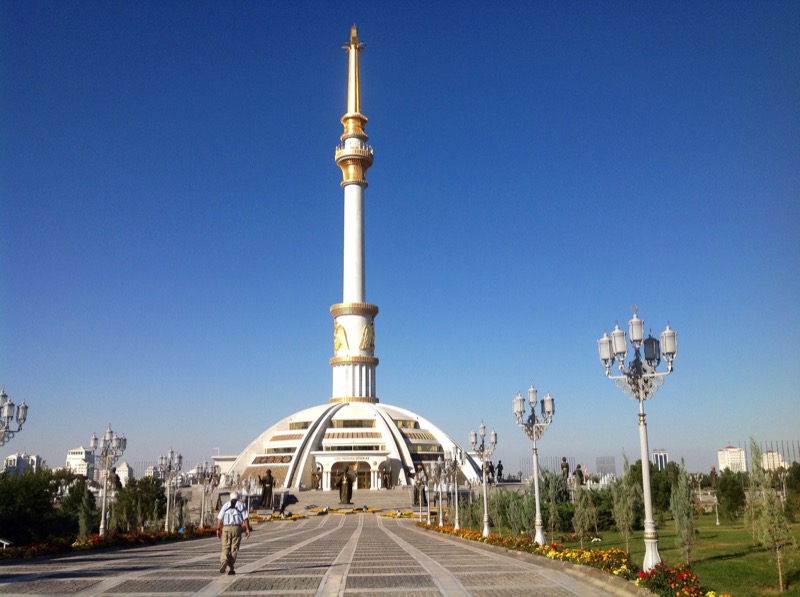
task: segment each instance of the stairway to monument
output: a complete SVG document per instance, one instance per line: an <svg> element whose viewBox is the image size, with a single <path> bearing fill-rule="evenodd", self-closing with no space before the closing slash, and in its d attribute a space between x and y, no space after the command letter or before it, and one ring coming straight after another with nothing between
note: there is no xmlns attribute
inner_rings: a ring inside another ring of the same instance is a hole
<svg viewBox="0 0 800 597"><path fill-rule="evenodd" d="M316 508L343 509L360 508L387 510L405 510L413 508L413 496L411 487L400 486L391 489L371 490L354 490L352 495L351 504L340 504L338 491L308 490L299 491L295 489L275 491L275 495L286 494L284 510L293 513L300 513L305 510ZM271 512L265 509L253 508L260 514L266 514Z"/></svg>
<svg viewBox="0 0 800 597"><path fill-rule="evenodd" d="M275 497L284 496L284 511L296 514L315 508L344 509L358 509L365 508L386 511L406 510L419 511L419 506L413 506L413 488L409 486L400 486L387 490L354 489L350 505L340 504L338 491L283 489L275 490ZM202 495L202 491L198 486L180 488L180 494L187 503L189 519L198 522ZM221 492L217 489L208 499L210 504L206 506L209 518L209 524L213 524L213 517L216 513L216 506L220 498L224 501L228 499L229 491L226 489ZM262 516L272 515L272 509L261 509L252 504L250 512ZM426 515L427 511L424 506L421 512ZM258 496L253 496L254 502Z"/></svg>

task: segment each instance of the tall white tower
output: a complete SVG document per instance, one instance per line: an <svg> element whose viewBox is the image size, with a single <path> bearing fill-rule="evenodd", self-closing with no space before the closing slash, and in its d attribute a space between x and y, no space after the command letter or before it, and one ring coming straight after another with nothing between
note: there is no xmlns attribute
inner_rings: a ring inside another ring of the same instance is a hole
<svg viewBox="0 0 800 597"><path fill-rule="evenodd" d="M344 204L343 297L341 303L330 306L334 327L334 356L329 360L333 373L332 396L329 402L362 402L377 403L375 375L379 361L374 355L374 319L378 312L378 306L366 303L365 271L364 193L367 186L366 173L373 162L373 148L366 143L368 138L364 130L367 119L360 111L360 90L359 55L366 45L358 40L357 28L353 24L348 43L343 46L349 57L347 111L341 119L344 129L335 152L335 160L343 174Z"/></svg>

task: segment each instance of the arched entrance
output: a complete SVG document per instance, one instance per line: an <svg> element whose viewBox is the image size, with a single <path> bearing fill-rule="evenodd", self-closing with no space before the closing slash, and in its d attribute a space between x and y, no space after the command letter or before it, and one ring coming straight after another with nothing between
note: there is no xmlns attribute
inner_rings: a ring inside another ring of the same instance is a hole
<svg viewBox="0 0 800 597"><path fill-rule="evenodd" d="M356 482L355 489L372 489L372 475L371 468L368 462L360 461L361 462L353 463L356 475Z"/></svg>

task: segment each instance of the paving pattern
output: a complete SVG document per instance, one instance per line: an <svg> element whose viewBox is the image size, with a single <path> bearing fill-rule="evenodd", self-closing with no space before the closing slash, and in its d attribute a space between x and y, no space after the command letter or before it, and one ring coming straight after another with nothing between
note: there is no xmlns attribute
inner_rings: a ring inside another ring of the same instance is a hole
<svg viewBox="0 0 800 597"><path fill-rule="evenodd" d="M127 549L110 550L0 564L0 595L71 595L77 597L105 595L140 597L146 595L177 596L298 595L321 597L345 596L410 597L459 596L488 597L550 597L624 595L643 594L630 583L595 571L521 554L516 554L418 529L411 520L393 519L372 514L328 515L297 521L256 524L250 539L243 539L234 576L219 574L219 542L210 538Z"/></svg>

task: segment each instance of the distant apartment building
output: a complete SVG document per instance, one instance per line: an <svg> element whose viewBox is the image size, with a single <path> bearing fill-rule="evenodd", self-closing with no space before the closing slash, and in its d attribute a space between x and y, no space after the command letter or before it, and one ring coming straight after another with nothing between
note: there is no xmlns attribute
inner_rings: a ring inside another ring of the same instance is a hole
<svg viewBox="0 0 800 597"><path fill-rule="evenodd" d="M718 468L720 472L728 469L735 473L738 472L747 472L746 457L746 453L744 449L732 446L728 446L718 451Z"/></svg>
<svg viewBox="0 0 800 597"><path fill-rule="evenodd" d="M3 470L13 476L20 476L29 470L34 472L42 466L42 458L36 455L29 455L25 453L19 453L10 455L5 458Z"/></svg>
<svg viewBox="0 0 800 597"><path fill-rule="evenodd" d="M657 470L661 471L665 470L666 466L669 461L669 457L668 453L664 450L655 450L652 452L651 459L652 463L654 464Z"/></svg>
<svg viewBox="0 0 800 597"><path fill-rule="evenodd" d="M94 472L94 453L82 446L80 448L68 450L65 468L78 475L81 475L89 479L93 478Z"/></svg>
<svg viewBox="0 0 800 597"><path fill-rule="evenodd" d="M127 486L128 482L134 477L134 469L126 462L124 461L116 465L116 473L123 487Z"/></svg>
<svg viewBox="0 0 800 597"><path fill-rule="evenodd" d="M762 467L768 471L775 471L782 468L787 469L789 468L781 453L774 450L767 450L762 455Z"/></svg>

